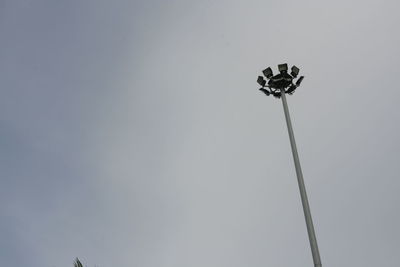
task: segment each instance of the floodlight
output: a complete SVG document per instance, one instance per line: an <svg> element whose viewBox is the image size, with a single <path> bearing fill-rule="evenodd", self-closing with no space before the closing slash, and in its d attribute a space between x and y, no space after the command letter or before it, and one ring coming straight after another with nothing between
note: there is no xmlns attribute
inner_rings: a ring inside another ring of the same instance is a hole
<svg viewBox="0 0 400 267"><path fill-rule="evenodd" d="M297 87L296 85L292 84L288 89L286 92L286 93L291 94L292 94Z"/></svg>
<svg viewBox="0 0 400 267"><path fill-rule="evenodd" d="M299 72L299 68L298 68L295 66L294 65L291 69L291 75L295 78L296 78Z"/></svg>
<svg viewBox="0 0 400 267"><path fill-rule="evenodd" d="M267 90L263 88L258 89L263 92L268 96L270 95L270 92Z"/></svg>
<svg viewBox="0 0 400 267"><path fill-rule="evenodd" d="M269 66L267 69L263 70L263 73L267 79L269 79L273 76L273 72L271 68Z"/></svg>
<svg viewBox="0 0 400 267"><path fill-rule="evenodd" d="M275 91L274 93L273 91L273 96L277 98L280 98L281 96L281 92Z"/></svg>
<svg viewBox="0 0 400 267"><path fill-rule="evenodd" d="M262 76L258 76L257 83L263 87L265 86L266 82Z"/></svg>
<svg viewBox="0 0 400 267"><path fill-rule="evenodd" d="M301 83L304 78L304 76L302 76L297 80L296 85L297 87L300 86Z"/></svg>
<svg viewBox="0 0 400 267"><path fill-rule="evenodd" d="M281 73L286 73L288 69L288 65L286 63L284 64L280 64L279 63L278 68Z"/></svg>

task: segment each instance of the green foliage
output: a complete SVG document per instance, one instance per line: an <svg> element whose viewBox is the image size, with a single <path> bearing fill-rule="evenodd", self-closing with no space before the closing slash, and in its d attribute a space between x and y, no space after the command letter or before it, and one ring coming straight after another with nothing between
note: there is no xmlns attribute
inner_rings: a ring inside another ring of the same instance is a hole
<svg viewBox="0 0 400 267"><path fill-rule="evenodd" d="M78 258L77 257L74 263L74 267L83 267L82 263L80 262Z"/></svg>

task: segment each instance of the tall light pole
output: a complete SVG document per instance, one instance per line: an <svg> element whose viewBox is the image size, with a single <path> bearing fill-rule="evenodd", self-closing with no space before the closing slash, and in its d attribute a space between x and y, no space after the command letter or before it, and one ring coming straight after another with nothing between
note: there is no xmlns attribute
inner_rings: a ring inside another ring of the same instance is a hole
<svg viewBox="0 0 400 267"><path fill-rule="evenodd" d="M258 76L257 82L263 87L259 89L267 95L267 96L272 95L277 98L282 98L282 102L287 125L290 142L292 151L299 188L308 234L314 265L316 267L320 267L322 266L318 247L315 233L308 200L303 177L292 126L288 107L286 98L286 94L293 94L295 90L301 83L304 77L302 75L294 84L294 79L298 76L299 70L296 66L292 66L290 75L288 72L288 64L280 64L278 67L280 73L274 76L271 67L268 68L263 71L264 76L268 79L268 83L262 76Z"/></svg>

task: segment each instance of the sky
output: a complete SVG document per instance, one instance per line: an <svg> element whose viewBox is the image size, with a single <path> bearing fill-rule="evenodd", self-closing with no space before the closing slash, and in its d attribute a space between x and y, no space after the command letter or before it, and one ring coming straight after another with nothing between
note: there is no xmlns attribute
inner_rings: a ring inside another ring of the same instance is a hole
<svg viewBox="0 0 400 267"><path fill-rule="evenodd" d="M72 0L68 1L32 0L2 0L0 6L0 258L5 267L70 267L77 256L88 267L122 266L167 267L312 266L312 260L281 100L262 95L255 80L268 65L276 71L279 63L296 64L305 78L302 84L288 100L290 110L323 266L396 267L400 261L399 164L400 113L397 108L400 52L399 1L264 1L184 1Z"/></svg>

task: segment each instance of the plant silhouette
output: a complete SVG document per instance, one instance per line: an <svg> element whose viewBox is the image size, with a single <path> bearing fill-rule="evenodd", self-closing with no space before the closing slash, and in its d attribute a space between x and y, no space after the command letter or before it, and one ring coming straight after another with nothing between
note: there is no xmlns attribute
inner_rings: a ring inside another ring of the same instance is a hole
<svg viewBox="0 0 400 267"><path fill-rule="evenodd" d="M82 263L80 262L78 258L77 257L74 263L74 267L83 267Z"/></svg>

